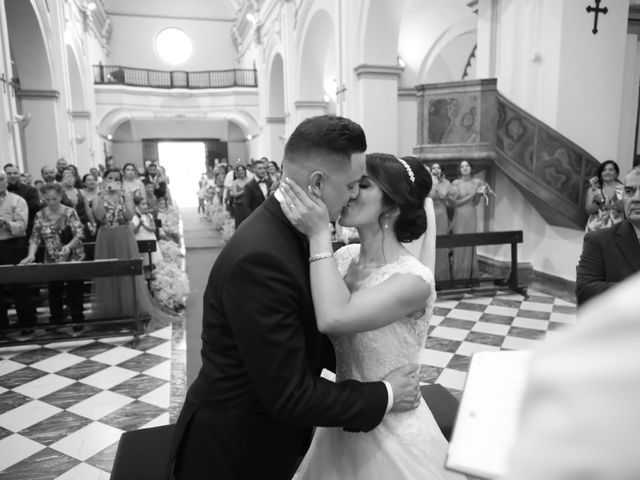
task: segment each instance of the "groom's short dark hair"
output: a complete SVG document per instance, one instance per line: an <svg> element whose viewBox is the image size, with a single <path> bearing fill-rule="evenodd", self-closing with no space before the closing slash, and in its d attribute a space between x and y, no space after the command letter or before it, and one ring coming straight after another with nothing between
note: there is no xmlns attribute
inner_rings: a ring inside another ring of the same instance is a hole
<svg viewBox="0 0 640 480"><path fill-rule="evenodd" d="M296 163L303 159L315 156L342 156L346 159L350 158L352 154L365 152L367 148L366 137L361 126L347 118L333 115L324 115L309 118L300 123L293 132L286 144L284 155L285 160Z"/></svg>

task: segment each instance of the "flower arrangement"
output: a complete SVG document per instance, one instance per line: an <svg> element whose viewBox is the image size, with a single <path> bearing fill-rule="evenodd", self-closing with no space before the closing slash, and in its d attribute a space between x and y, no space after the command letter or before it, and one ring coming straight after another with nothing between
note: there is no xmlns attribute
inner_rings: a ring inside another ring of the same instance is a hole
<svg viewBox="0 0 640 480"><path fill-rule="evenodd" d="M476 189L476 192L484 197L485 203L485 205L488 205L489 201L489 197L490 195L494 197L495 199L496 195L495 192L492 190L488 183L480 180Z"/></svg>
<svg viewBox="0 0 640 480"><path fill-rule="evenodd" d="M234 223L232 219L228 219L224 224L222 230L222 242L225 243L229 240L234 233L235 232L235 228Z"/></svg>
<svg viewBox="0 0 640 480"><path fill-rule="evenodd" d="M186 273L174 264L162 261L157 265L151 282L150 289L153 297L165 307L174 311L178 311L185 307L186 298L190 291L188 279Z"/></svg>
<svg viewBox="0 0 640 480"><path fill-rule="evenodd" d="M162 225L160 229L160 238L166 240L171 240L178 244L180 243L180 218L178 209L172 205L165 210L158 213L158 217L161 221Z"/></svg>
<svg viewBox="0 0 640 480"><path fill-rule="evenodd" d="M213 229L221 234L221 239L223 243L226 243L232 236L235 230L233 219L223 206L218 203L211 208L209 215L209 220L212 224Z"/></svg>
<svg viewBox="0 0 640 480"><path fill-rule="evenodd" d="M158 243L159 248L162 253L163 261L179 267L181 266L184 258L184 255L178 244L171 240L160 240Z"/></svg>

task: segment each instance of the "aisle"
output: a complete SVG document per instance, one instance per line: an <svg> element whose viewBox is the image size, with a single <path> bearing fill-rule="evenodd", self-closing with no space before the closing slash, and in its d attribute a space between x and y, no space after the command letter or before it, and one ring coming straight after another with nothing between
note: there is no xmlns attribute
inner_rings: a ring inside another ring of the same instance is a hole
<svg viewBox="0 0 640 480"><path fill-rule="evenodd" d="M201 345L200 339L202 322L202 299L211 268L221 249L220 235L211 229L211 224L198 215L196 208L186 208L181 210L183 222L185 244L187 252L186 257L186 271L190 281L191 292L187 300L185 315L186 361L186 383L187 387L193 382L201 365L200 351Z"/></svg>

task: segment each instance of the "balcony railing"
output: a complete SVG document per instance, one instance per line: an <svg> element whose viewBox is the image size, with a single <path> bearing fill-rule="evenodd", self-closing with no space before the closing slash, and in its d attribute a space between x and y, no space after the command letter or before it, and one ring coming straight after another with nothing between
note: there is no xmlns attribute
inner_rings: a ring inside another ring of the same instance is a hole
<svg viewBox="0 0 640 480"><path fill-rule="evenodd" d="M238 87L257 87L257 71L250 69L239 69L212 71L189 72L185 71L165 71L106 65L94 65L94 85L120 85L169 89L174 88L201 89Z"/></svg>

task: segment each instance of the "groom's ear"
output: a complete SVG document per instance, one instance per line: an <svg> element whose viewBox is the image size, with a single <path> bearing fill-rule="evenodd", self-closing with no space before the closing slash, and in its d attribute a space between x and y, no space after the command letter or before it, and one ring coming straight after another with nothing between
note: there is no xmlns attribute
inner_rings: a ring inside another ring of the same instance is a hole
<svg viewBox="0 0 640 480"><path fill-rule="evenodd" d="M311 173L308 178L309 187L312 193L317 196L321 198L323 188L326 178L324 173L316 170Z"/></svg>

